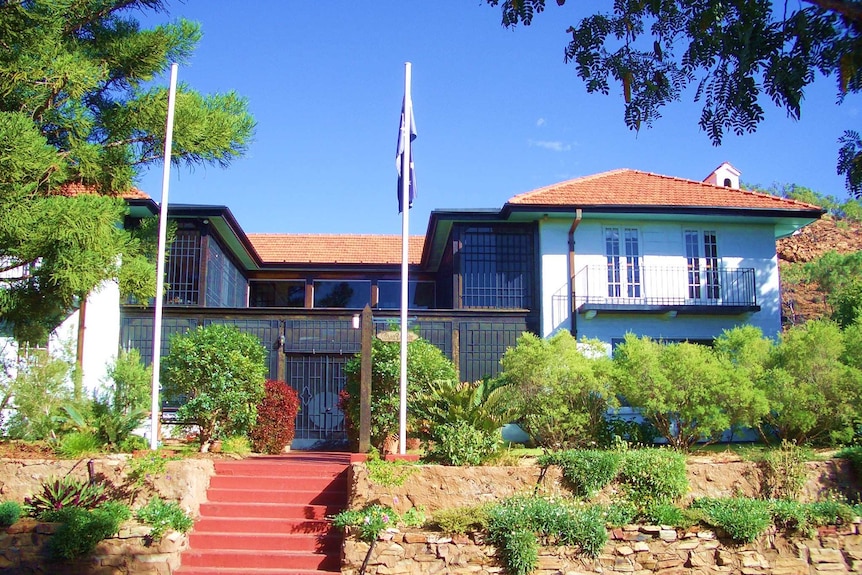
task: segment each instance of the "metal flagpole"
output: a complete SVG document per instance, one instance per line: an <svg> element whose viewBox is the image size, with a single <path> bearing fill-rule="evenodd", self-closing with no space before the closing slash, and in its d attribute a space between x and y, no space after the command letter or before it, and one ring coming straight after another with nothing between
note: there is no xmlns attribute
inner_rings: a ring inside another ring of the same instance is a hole
<svg viewBox="0 0 862 575"><path fill-rule="evenodd" d="M165 138L162 189L159 222L159 233L154 321L153 334L153 359L152 364L153 374L152 381L151 426L150 449L155 450L158 446L158 426L160 415L159 392L159 379L162 324L164 282L168 203L168 198L175 102L178 67L178 63L172 63L171 68Z"/></svg>
<svg viewBox="0 0 862 575"><path fill-rule="evenodd" d="M405 62L404 116L401 128L401 136L403 144L403 153L401 159L402 240L401 293L400 326L400 397L399 420L399 453L403 455L406 451L406 430L407 422L406 418L407 388L407 317L409 290L408 285L409 219L410 204L409 189L412 179L411 148L412 104L410 89L411 83L411 62Z"/></svg>

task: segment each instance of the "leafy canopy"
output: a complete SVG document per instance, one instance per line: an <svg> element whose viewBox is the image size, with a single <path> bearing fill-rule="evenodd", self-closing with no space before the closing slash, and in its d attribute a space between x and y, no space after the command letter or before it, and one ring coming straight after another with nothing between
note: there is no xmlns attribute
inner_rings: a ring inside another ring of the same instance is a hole
<svg viewBox="0 0 862 575"><path fill-rule="evenodd" d="M154 271L139 238L119 227L127 208L117 195L130 189L139 173L162 161L168 93L160 77L173 62L187 62L201 36L199 25L185 20L144 30L133 16L139 11L165 9L162 0L29 0L0 3L0 317L12 324L18 340L41 341L87 293L104 280L121 278L124 290L144 301L154 293ZM181 83L177 93L172 161L178 165L227 165L244 152L255 128L245 100L233 92L203 96Z"/></svg>
<svg viewBox="0 0 862 575"><path fill-rule="evenodd" d="M607 409L617 405L610 378L611 365L602 343L595 340L583 340L579 342L567 331L561 331L547 340L533 334L525 333L519 337L516 347L508 349L501 360L503 370L501 378L516 388L516 402L521 410L520 426L541 446L578 446L587 445L597 440Z"/></svg>
<svg viewBox="0 0 862 575"><path fill-rule="evenodd" d="M752 333L731 335L726 333L720 339L732 339L728 344L720 343L715 351L705 346L689 343L664 343L646 337L640 338L628 333L623 343L615 349L614 360L616 391L634 407L638 407L643 415L675 449L688 449L699 441L710 442L718 440L723 431L733 427L754 425L768 408L764 394L756 386L751 376L757 372L756 361L759 351L743 350L740 341L749 339Z"/></svg>
<svg viewBox="0 0 862 575"><path fill-rule="evenodd" d="M265 396L266 351L260 341L253 335L241 332L233 325L211 324L186 333L174 335L170 341L170 350L163 363L164 391L168 398L185 400L177 414L179 420L191 422L198 426L202 453L208 451L211 441L227 436L245 434L255 425L257 417L256 405Z"/></svg>
<svg viewBox="0 0 862 575"><path fill-rule="evenodd" d="M382 341L374 337L372 349L371 414L371 444L381 450L388 435L397 434L399 427L400 393L400 347L398 343ZM454 366L438 348L426 340L419 338L408 343L407 358L407 386L408 406L412 405L414 399L421 395L437 381L457 382L458 377ZM341 394L339 406L345 414L349 434L352 440L358 440L360 414L361 358L358 354L346 362L344 369L346 379L345 388ZM412 409L408 409L408 428L415 433L419 424Z"/></svg>
<svg viewBox="0 0 862 575"><path fill-rule="evenodd" d="M612 83L621 86L625 102L624 123L635 131L661 117L661 108L667 103L679 100L684 90L693 86L695 100L703 103L699 124L716 146L727 132L739 134L753 132L766 115L762 103L766 99L785 111L789 117L799 119L806 86L813 82L818 72L836 81L839 103L845 94L859 91L862 84L862 5L852 0L810 0L800 3L777 3L770 0L614 0L612 12L588 8L591 13L566 30L572 36L565 50L565 61L573 63L588 92L608 94ZM862 139L856 130L846 130L839 140L838 173L845 175L848 189L856 196L862 195ZM501 5L503 26L529 25L535 15L545 10L545 0L485 0L491 6ZM556 0L562 6L566 0Z"/></svg>

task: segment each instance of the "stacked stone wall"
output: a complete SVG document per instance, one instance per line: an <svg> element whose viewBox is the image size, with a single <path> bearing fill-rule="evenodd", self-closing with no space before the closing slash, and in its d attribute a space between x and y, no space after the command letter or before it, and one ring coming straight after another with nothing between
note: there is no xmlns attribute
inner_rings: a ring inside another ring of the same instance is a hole
<svg viewBox="0 0 862 575"><path fill-rule="evenodd" d="M587 557L574 547L547 547L540 550L538 567L533 575L579 575L603 573L616 573L628 575L826 575L862 572L862 538L858 523L841 529L825 528L812 538L796 538L772 531L751 544L737 545L720 538L712 530L694 529L682 531L654 526L631 526L609 531L609 541L598 558ZM494 547L478 537L451 537L429 532L388 532L374 545L365 571L366 575L497 575L506 573ZM342 568L342 575L358 575L370 548L369 544L349 538L345 541Z"/></svg>
<svg viewBox="0 0 862 575"><path fill-rule="evenodd" d="M26 517L8 528L0 528L0 575L170 575L180 566L180 555L188 546L188 536L170 530L160 541L152 541L147 537L151 528L128 521L116 536L103 540L89 557L71 561L55 561L50 558L48 545L59 524L38 522ZM0 460L0 501L10 500L20 502L39 491L43 482L55 477L72 476L87 480L91 472L127 496L125 501L134 509L141 507L152 497L157 495L163 500L176 502L186 511L196 517L214 471L213 461L205 459L172 460L167 462L165 472L144 479L141 487L133 489L128 486L129 460L121 455L91 460Z"/></svg>

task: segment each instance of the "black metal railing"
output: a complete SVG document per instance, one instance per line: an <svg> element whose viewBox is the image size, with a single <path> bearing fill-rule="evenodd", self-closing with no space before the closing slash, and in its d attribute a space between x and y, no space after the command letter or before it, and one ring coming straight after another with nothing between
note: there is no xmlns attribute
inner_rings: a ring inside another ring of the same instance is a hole
<svg viewBox="0 0 862 575"><path fill-rule="evenodd" d="M753 268L728 269L721 267L715 268L608 265L593 265L584 267L576 274L573 299L575 310L587 306L692 306L757 307L755 272Z"/></svg>

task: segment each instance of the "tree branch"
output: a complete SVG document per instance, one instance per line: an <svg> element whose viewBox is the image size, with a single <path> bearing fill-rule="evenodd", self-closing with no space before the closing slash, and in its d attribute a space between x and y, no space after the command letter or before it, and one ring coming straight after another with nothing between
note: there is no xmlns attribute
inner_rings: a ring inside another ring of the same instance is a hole
<svg viewBox="0 0 862 575"><path fill-rule="evenodd" d="M816 6L824 10L831 11L839 14L851 22L862 25L862 6L859 2L846 0L803 0L803 2Z"/></svg>

